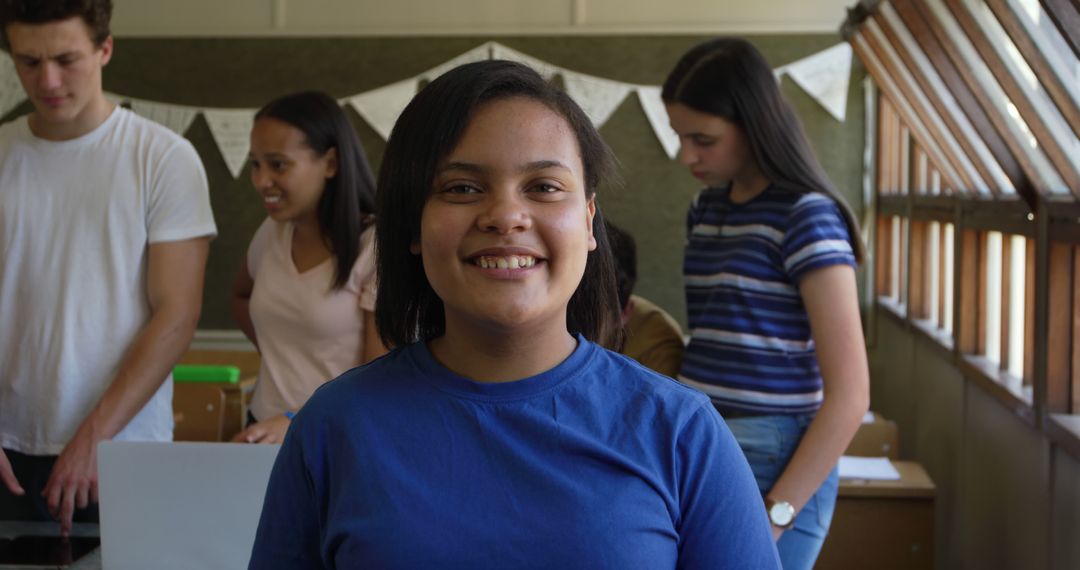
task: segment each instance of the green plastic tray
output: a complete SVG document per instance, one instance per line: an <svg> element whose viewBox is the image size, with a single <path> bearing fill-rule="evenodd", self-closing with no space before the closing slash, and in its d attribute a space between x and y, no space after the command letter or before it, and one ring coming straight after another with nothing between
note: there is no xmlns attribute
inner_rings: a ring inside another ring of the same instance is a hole
<svg viewBox="0 0 1080 570"><path fill-rule="evenodd" d="M173 377L175 382L196 383L224 383L235 384L239 382L240 371L239 367L228 365L176 365L173 370Z"/></svg>

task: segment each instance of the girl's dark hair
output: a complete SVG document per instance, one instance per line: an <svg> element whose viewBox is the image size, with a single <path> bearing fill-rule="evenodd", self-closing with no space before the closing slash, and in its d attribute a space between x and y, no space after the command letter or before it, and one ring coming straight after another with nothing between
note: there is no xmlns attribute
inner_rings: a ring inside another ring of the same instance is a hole
<svg viewBox="0 0 1080 570"><path fill-rule="evenodd" d="M335 176L327 180L317 207L317 217L321 233L328 243L335 260L335 275L332 287L338 290L346 284L360 251L360 234L373 221L374 203L374 180L371 169L358 136L342 109L334 99L323 92L307 91L283 96L270 102L256 113L255 118L271 118L287 123L304 133L306 145L321 157L331 149L337 149L337 167Z"/></svg>
<svg viewBox="0 0 1080 570"><path fill-rule="evenodd" d="M616 268L617 288L620 307L624 310L629 302L637 280L637 253L636 242L633 235L607 220L606 229Z"/></svg>
<svg viewBox="0 0 1080 570"><path fill-rule="evenodd" d="M865 254L856 217L850 207L832 184L814 154L799 119L789 104L783 97L773 71L764 57L750 42L740 38L717 38L694 47L681 58L662 85L662 98L666 104L680 103L697 111L715 115L733 123L742 129L758 166L765 177L778 187L804 193L819 192L826 194L838 204L847 225L856 259L861 263Z"/></svg>
<svg viewBox="0 0 1080 570"><path fill-rule="evenodd" d="M592 198L601 184L615 179L617 165L613 154L580 107L569 96L544 81L538 73L521 64L496 59L462 65L435 79L418 93L398 118L387 144L379 174L376 202L376 235L378 282L376 321L384 343L399 346L445 334L444 306L426 278L421 257L410 252L410 244L419 239L421 214L432 189L436 167L455 148L478 107L493 101L521 97L539 102L564 118L575 134L584 168L586 198ZM598 247L589 253L583 279L568 303L567 329L605 346L619 346L622 335L613 264L599 204L591 227Z"/></svg>
<svg viewBox="0 0 1080 570"><path fill-rule="evenodd" d="M0 0L0 47L6 51L10 50L6 29L11 23L41 24L65 20L74 17L80 17L90 29L90 38L95 46L99 46L110 36L110 22L113 8L111 0Z"/></svg>

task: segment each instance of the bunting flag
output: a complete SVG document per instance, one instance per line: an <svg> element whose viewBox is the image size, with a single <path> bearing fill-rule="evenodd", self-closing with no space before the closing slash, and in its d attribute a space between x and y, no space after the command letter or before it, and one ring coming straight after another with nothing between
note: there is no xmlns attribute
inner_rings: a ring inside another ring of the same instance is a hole
<svg viewBox="0 0 1080 570"><path fill-rule="evenodd" d="M643 110L666 154L673 159L677 156L680 147L680 143L677 135L670 126L665 107L661 97L661 87L639 86L637 90L638 97Z"/></svg>
<svg viewBox="0 0 1080 570"><path fill-rule="evenodd" d="M245 165L249 151L250 132L254 122L254 109L203 109L202 113L229 169L234 178L239 177Z"/></svg>
<svg viewBox="0 0 1080 570"><path fill-rule="evenodd" d="M635 92L650 124L665 153L673 159L679 151L679 139L672 130L657 86L639 85L588 75L556 66L495 42L486 42L420 74L366 92L344 97L339 103L351 106L383 139L388 138L398 117L414 96L421 81L429 81L462 64L494 58L521 62L535 69L547 80L561 75L566 89L598 128L606 123L631 92ZM247 158L250 132L255 109L220 109L179 105L136 99L107 92L106 97L113 101L128 101L135 112L157 122L182 135L187 131L196 115L203 114L226 164L235 178L242 172ZM844 121L853 51L848 44L842 43L775 69L777 81L786 74L839 121ZM10 58L0 55L0 115L4 115L24 100L25 96Z"/></svg>
<svg viewBox="0 0 1080 570"><path fill-rule="evenodd" d="M782 70L827 111L839 121L845 121L848 88L852 61L852 50L850 44L843 42L832 47L784 66Z"/></svg>
<svg viewBox="0 0 1080 570"><path fill-rule="evenodd" d="M165 126L177 134L183 136L201 109L193 107L165 104L137 99L129 99L130 106L135 113Z"/></svg>
<svg viewBox="0 0 1080 570"><path fill-rule="evenodd" d="M628 84L564 70L562 74L566 91L582 108L592 121L596 128L600 128L610 117L627 96L632 87Z"/></svg>
<svg viewBox="0 0 1080 570"><path fill-rule="evenodd" d="M492 43L492 58L513 61L525 64L539 73L544 79L549 81L557 74L564 73L564 69L497 43Z"/></svg>
<svg viewBox="0 0 1080 570"><path fill-rule="evenodd" d="M462 54L419 75L417 80L424 80L429 82L448 71L464 64L491 59L493 50L494 42L487 42Z"/></svg>
<svg viewBox="0 0 1080 570"><path fill-rule="evenodd" d="M5 115L26 99L24 90L22 88L12 59L6 55L0 55L0 116Z"/></svg>
<svg viewBox="0 0 1080 570"><path fill-rule="evenodd" d="M107 101L116 105L122 105L130 99L127 97L106 91L103 94Z"/></svg>
<svg viewBox="0 0 1080 570"><path fill-rule="evenodd" d="M346 100L368 124L384 139L388 139L392 129L398 117L411 100L417 91L418 79L414 77L367 92L350 97Z"/></svg>

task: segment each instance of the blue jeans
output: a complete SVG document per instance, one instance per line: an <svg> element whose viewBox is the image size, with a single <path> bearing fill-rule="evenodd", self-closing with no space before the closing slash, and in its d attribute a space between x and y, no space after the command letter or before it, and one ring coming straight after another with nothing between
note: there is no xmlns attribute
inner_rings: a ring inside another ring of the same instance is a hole
<svg viewBox="0 0 1080 570"><path fill-rule="evenodd" d="M814 414L796 415L775 415L742 417L725 420L728 426L745 454L756 479L760 491L764 497L776 482L794 453ZM793 527L784 532L777 544L782 566L786 570L811 570L824 542L834 511L838 489L838 473L835 467L821 486L798 514Z"/></svg>

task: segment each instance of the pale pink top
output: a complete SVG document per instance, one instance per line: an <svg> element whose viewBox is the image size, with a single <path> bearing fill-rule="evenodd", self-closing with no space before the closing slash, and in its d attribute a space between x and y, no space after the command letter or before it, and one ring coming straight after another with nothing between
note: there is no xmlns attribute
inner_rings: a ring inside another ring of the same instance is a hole
<svg viewBox="0 0 1080 570"><path fill-rule="evenodd" d="M291 258L291 244L294 226L291 222L276 222L268 217L258 229L249 246L247 261L250 275L254 282L249 308L261 356L261 365L250 411L258 421L299 408L321 384L360 364L363 356L364 321L363 311L374 311L376 288L372 225L361 234L361 249L347 283L340 289L332 289L335 259L332 257L300 274Z"/></svg>

